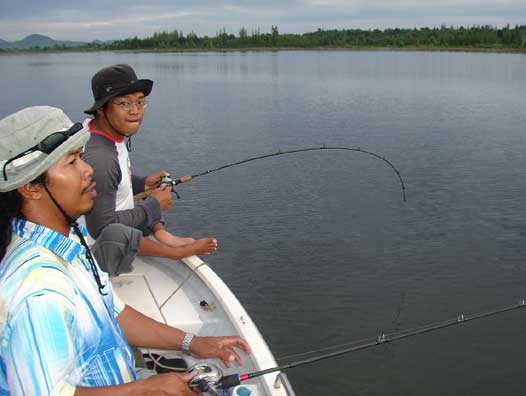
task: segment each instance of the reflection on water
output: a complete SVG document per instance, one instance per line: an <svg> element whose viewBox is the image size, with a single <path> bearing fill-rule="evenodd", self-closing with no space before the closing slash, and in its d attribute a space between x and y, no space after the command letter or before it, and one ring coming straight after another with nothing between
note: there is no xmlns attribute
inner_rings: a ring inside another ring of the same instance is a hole
<svg viewBox="0 0 526 396"><path fill-rule="evenodd" d="M407 203L401 200L398 180L383 162L358 153L324 152L301 153L255 162L199 178L178 188L182 197L167 216L170 225L181 235L203 236L213 235L219 238L220 250L206 259L234 290L258 324L277 357L348 342L515 303L525 297L526 215L524 175L526 171L526 115L524 108L526 56L506 54L397 52L301 52L150 54L115 53L1 56L4 93L0 99L1 117L28 105L47 104L63 107L72 118L83 119L82 110L91 105L90 77L98 68L114 63L130 62L141 76L155 80L145 123L134 140L132 158L135 170L145 174L163 168L178 176L195 173L252 156L302 147L328 145L357 146L386 156L401 172L407 187ZM526 315L519 311L292 370L288 373L298 394L365 395L514 395L522 393L526 382L521 371L523 352L519 346Z"/></svg>

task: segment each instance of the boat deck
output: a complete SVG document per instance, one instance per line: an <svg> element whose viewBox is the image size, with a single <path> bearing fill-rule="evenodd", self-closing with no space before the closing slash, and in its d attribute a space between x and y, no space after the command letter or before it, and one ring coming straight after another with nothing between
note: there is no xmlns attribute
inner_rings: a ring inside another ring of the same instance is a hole
<svg viewBox="0 0 526 396"><path fill-rule="evenodd" d="M153 257L138 257L134 262L134 271L111 278L114 289L124 302L139 311L157 320L189 332L202 336L240 335L250 344L253 352L249 357L239 350L244 365L229 369L216 359L209 362L221 368L225 375L236 373L242 374L277 366L273 356L254 323L235 297L218 276L203 262L198 257L194 256L180 261L174 261ZM251 390L253 396L269 395L276 396L292 396L293 392L285 376L279 372L252 379L241 385ZM169 357L183 357L179 352L151 351ZM183 356L189 366L197 362L192 357ZM236 395L235 387L232 394Z"/></svg>

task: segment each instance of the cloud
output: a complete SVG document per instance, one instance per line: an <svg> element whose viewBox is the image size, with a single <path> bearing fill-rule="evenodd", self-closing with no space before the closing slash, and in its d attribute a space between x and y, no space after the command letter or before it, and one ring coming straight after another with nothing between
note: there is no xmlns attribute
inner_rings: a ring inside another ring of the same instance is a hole
<svg viewBox="0 0 526 396"><path fill-rule="evenodd" d="M89 32L98 32L104 34L106 39L124 38L137 35L137 30L144 26L152 26L153 31L158 31L161 26L174 27L182 18L196 17L197 13L186 11L172 11L168 12L149 7L147 12L139 8L129 11L126 15L110 12L102 16L93 17L94 15L78 9L65 9L57 10L55 14L49 14L44 17L28 17L12 20L0 19L1 32L9 32L13 34L24 31L23 35L34 33L48 34L55 38L65 38L91 41L100 37L95 36L89 37Z"/></svg>
<svg viewBox="0 0 526 396"><path fill-rule="evenodd" d="M144 37L160 31L182 30L187 33L192 31L200 35L213 35L224 28L229 32L237 33L241 27L250 29L260 28L262 32L270 31L271 25L277 25L281 33L299 33L313 31L319 28L362 28L415 27L448 25L467 26L486 24L497 26L521 24L526 23L526 1L522 0L258 0L153 0L136 4L131 1L117 0L110 2L99 0L33 0L18 2L0 0L0 38L11 40L20 39L31 33L45 34L57 39L69 39L89 41L96 39L116 39L136 36Z"/></svg>

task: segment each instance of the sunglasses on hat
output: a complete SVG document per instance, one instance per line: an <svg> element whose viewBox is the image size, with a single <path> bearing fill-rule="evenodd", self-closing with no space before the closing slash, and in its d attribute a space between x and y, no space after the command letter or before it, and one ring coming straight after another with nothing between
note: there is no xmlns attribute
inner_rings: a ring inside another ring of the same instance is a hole
<svg viewBox="0 0 526 396"><path fill-rule="evenodd" d="M6 161L3 167L3 175L5 182L7 179L6 168L8 164L33 152L38 151L49 154L55 150L59 146L63 143L70 137L83 129L83 123L75 123L66 131L55 132L49 135L39 143L16 156Z"/></svg>

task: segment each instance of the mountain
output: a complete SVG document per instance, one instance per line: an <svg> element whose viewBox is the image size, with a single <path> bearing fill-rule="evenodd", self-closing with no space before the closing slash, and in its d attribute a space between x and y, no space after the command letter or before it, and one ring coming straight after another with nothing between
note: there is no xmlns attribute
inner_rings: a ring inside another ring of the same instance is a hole
<svg viewBox="0 0 526 396"><path fill-rule="evenodd" d="M6 41L0 39L0 49L8 50L15 49L29 49L37 47L42 48L47 48L57 46L61 46L72 47L79 46L87 44L86 42L74 41L63 41L55 40L47 36L42 35L38 34L33 34L26 37L22 40L11 42Z"/></svg>

